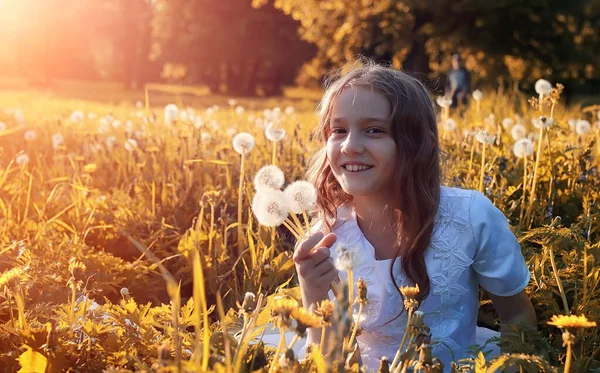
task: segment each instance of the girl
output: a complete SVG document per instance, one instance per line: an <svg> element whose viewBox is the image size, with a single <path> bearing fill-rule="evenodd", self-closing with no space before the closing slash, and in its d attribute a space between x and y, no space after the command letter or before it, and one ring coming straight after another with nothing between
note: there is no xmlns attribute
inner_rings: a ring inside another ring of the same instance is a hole
<svg viewBox="0 0 600 373"><path fill-rule="evenodd" d="M393 359L400 343L407 319L398 287L419 285L419 311L424 312L424 321L431 329L434 344L432 350L449 371L451 361L466 357L467 348L476 343L479 285L488 291L502 322L502 333L506 332L505 325L524 323L537 327L535 312L525 291L530 275L518 243L501 211L479 192L441 186L440 152L434 107L426 89L420 82L406 74L368 61L329 84L321 102L318 131L324 146L311 161L308 177L317 187L318 232L298 244L294 256L304 306L330 298L329 285L337 276L346 280L346 273L334 267L337 243L356 247L353 279L363 278L368 287L368 302L360 322L362 334L357 337L363 363L370 370L377 370L381 356ZM309 329L308 342L319 343L320 330Z"/></svg>

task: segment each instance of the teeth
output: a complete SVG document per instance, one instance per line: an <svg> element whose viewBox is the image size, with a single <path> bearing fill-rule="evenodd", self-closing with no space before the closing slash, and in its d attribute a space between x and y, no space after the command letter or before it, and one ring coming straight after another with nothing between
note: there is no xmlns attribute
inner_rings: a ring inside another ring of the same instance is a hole
<svg viewBox="0 0 600 373"><path fill-rule="evenodd" d="M364 170L372 168L370 167L372 166L356 165L346 165L345 167L348 171L355 172Z"/></svg>

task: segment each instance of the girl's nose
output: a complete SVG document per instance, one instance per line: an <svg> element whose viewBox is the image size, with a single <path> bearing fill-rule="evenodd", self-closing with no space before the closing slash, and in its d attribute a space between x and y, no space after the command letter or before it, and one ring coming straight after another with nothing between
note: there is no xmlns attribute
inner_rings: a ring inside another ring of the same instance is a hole
<svg viewBox="0 0 600 373"><path fill-rule="evenodd" d="M354 132L349 132L344 140L341 145L341 152L347 154L358 153L362 153L364 150L364 145L360 133Z"/></svg>

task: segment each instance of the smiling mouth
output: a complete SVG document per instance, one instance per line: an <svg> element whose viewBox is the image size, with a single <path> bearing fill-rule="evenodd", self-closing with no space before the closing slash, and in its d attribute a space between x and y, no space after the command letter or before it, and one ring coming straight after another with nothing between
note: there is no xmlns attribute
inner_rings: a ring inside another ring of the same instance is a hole
<svg viewBox="0 0 600 373"><path fill-rule="evenodd" d="M345 165L341 167L348 171L353 172L358 172L366 170L373 168L373 166L361 165Z"/></svg>

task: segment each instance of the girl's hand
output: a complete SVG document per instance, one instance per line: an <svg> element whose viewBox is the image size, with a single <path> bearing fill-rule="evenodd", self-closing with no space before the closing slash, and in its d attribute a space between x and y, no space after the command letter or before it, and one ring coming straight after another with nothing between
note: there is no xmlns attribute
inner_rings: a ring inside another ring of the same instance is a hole
<svg viewBox="0 0 600 373"><path fill-rule="evenodd" d="M323 236L323 233L319 232L310 236L306 239L298 244L293 256L299 279L303 300L307 307L311 304L328 298L328 292L331 282L338 276L338 272L334 265L334 260L330 255L330 249L336 240L336 236L333 232Z"/></svg>

